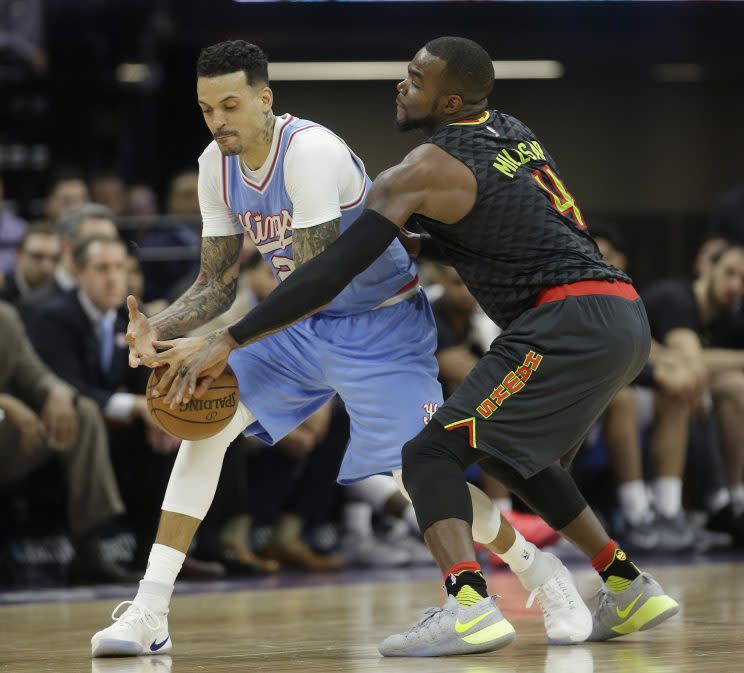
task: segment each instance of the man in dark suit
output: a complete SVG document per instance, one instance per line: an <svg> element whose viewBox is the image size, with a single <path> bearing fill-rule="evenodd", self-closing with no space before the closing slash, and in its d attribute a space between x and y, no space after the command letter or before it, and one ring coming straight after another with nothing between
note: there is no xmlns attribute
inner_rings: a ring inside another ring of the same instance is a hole
<svg viewBox="0 0 744 673"><path fill-rule="evenodd" d="M33 344L45 362L62 378L98 404L107 423L113 464L125 504L134 529L139 549L147 550L152 542L160 506L172 463L172 454L178 446L178 440L162 432L150 419L144 394L148 372L128 368L128 349L124 340L128 317L124 303L127 289L126 247L120 239L94 236L78 243L73 253L77 288L54 297L40 307L29 323L29 331Z"/></svg>

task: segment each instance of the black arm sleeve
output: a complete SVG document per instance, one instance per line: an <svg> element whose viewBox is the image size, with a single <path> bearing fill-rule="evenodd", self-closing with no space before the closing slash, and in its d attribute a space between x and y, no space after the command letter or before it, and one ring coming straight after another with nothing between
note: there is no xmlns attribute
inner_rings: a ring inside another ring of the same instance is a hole
<svg viewBox="0 0 744 673"><path fill-rule="evenodd" d="M246 316L228 329L229 334L239 344L250 342L288 326L327 304L337 296L355 276L362 272L378 257L382 254L397 236L399 227L375 211L366 209L358 219L337 239L321 253L299 267Z"/></svg>

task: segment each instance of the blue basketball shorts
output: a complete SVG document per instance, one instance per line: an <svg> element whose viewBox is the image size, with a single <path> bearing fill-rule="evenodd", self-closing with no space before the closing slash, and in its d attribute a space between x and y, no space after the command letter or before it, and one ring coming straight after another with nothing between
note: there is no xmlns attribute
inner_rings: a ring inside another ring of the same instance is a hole
<svg viewBox="0 0 744 673"><path fill-rule="evenodd" d="M422 290L415 296L392 306L342 317L312 316L282 331L232 352L228 360L239 381L240 399L258 419L243 432L255 436L269 444L278 442L337 393L341 398L350 417L350 439L337 480L343 484L401 468L401 446L421 430L442 403L442 394L435 355L437 339L433 314Z"/></svg>

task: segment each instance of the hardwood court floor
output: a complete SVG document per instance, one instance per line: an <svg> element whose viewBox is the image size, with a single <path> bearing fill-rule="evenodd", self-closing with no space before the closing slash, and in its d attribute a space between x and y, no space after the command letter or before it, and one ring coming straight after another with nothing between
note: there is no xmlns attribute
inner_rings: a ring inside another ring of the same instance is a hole
<svg viewBox="0 0 744 673"><path fill-rule="evenodd" d="M527 596L511 575L491 573L491 589L503 593L502 609L517 629L517 641L503 650L487 655L433 659L382 659L374 645L388 634L410 626L422 609L441 600L436 580L427 581L317 586L308 588L178 596L174 598L169 627L176 647L172 656L90 660L90 634L109 623L109 615L118 600L0 607L0 671L16 673L192 673L199 672L384 673L409 672L438 673L625 673L638 670L650 673L699 672L725 673L744 670L744 562L650 568L672 596L681 601L682 613L656 629L613 641L569 647L547 647L539 611L523 608ZM584 596L590 594L599 582L594 574L584 571L577 573Z"/></svg>

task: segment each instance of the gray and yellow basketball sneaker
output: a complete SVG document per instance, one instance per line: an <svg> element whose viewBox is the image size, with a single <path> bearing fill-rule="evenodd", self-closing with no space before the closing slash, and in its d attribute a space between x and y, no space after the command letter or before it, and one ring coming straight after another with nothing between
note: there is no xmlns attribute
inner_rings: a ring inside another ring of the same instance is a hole
<svg viewBox="0 0 744 673"><path fill-rule="evenodd" d="M650 629L678 613L679 607L677 602L665 594L661 586L647 573L642 573L622 591L615 591L604 585L598 592L599 600L593 616L593 629L588 641L603 641L636 632Z"/></svg>
<svg viewBox="0 0 744 673"><path fill-rule="evenodd" d="M503 616L495 602L495 597L488 597L468 607L461 606L455 597L449 596L443 607L427 609L418 623L406 632L388 637L378 646L382 656L420 657L447 656L487 652L504 647L513 641L516 637L514 628Z"/></svg>

